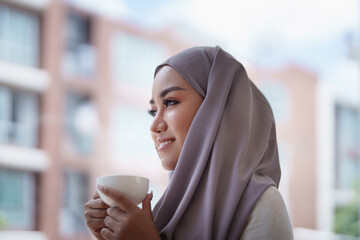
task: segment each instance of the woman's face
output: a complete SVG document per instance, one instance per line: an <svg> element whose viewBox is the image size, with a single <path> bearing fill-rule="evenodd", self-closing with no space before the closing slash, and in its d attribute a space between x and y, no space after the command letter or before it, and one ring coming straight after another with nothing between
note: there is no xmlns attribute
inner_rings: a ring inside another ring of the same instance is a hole
<svg viewBox="0 0 360 240"><path fill-rule="evenodd" d="M203 100L203 97L195 91L177 71L168 66L164 66L158 72L154 80L152 92L152 98L150 101L151 110L150 108L149 112L154 118L150 128L152 137L163 167L168 170L174 170L184 143L186 136L193 119Z"/></svg>

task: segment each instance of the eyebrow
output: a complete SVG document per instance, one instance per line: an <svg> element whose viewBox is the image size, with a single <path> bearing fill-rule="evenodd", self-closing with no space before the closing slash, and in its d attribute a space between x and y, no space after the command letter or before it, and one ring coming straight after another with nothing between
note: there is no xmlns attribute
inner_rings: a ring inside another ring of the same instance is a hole
<svg viewBox="0 0 360 240"><path fill-rule="evenodd" d="M170 87L161 91L160 96L160 98L162 98L166 96L169 92L180 90L187 90L185 89L180 87L174 86L175 87ZM154 100L152 98L149 102L150 104L154 104Z"/></svg>

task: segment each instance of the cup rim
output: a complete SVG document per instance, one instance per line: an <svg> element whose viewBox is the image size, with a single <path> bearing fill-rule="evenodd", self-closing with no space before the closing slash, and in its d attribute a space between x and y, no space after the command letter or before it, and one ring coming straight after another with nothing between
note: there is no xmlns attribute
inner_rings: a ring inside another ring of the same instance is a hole
<svg viewBox="0 0 360 240"><path fill-rule="evenodd" d="M128 177L133 178L141 178L141 179L149 181L149 178L143 176L135 175L118 174L110 174L108 175L103 175L96 178L97 180L101 178L112 177L125 177L130 178Z"/></svg>

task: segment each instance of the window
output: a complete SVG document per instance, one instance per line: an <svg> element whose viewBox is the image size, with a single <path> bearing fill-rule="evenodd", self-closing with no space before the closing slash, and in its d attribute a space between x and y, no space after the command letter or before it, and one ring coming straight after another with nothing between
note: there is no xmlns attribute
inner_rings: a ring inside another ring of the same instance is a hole
<svg viewBox="0 0 360 240"><path fill-rule="evenodd" d="M110 138L110 158L111 164L119 173L128 174L143 175L155 179L152 183L153 189L159 193L153 196L160 196L165 187L162 179L167 179L166 172L162 168L152 141L149 128L153 119L147 114L146 109L150 98L155 68L158 64L162 63L165 59L163 47L159 44L137 36L126 33L116 33L110 41L111 51L109 54L111 58L111 66L112 78L116 86L115 92L120 97L113 107L110 118L109 134Z"/></svg>
<svg viewBox="0 0 360 240"><path fill-rule="evenodd" d="M290 189L289 185L290 181L292 164L291 153L291 149L288 143L280 140L278 140L278 152L281 170L281 183L279 189L281 192L283 196L283 198L286 204L290 204L289 195L289 189Z"/></svg>
<svg viewBox="0 0 360 240"><path fill-rule="evenodd" d="M271 81L267 81L269 82L264 82L260 87L261 90L269 102L273 111L274 115L276 121L284 121L289 115L289 103L289 99L286 92L286 88L282 85L278 83Z"/></svg>
<svg viewBox="0 0 360 240"><path fill-rule="evenodd" d="M94 74L95 66L95 52L94 48L91 44L91 23L89 19L72 12L70 12L68 16L66 36L67 42L67 47L65 55L63 62L63 70L65 74L82 76L89 77Z"/></svg>
<svg viewBox="0 0 360 240"><path fill-rule="evenodd" d="M36 147L38 142L38 131L39 101L38 96L34 93L18 90L0 86L0 143L16 144L17 145L31 147Z"/></svg>
<svg viewBox="0 0 360 240"><path fill-rule="evenodd" d="M91 154L93 150L94 145L94 141L97 127L97 114L93 102L88 98L84 96L79 95L72 92L68 92L66 99L66 131L70 147L72 145L74 151L81 154Z"/></svg>
<svg viewBox="0 0 360 240"><path fill-rule="evenodd" d="M125 33L122 33L115 36L113 44L112 55L112 62L113 74L116 81L139 87L151 89L155 68L156 66L164 61L164 51L160 45L150 41Z"/></svg>
<svg viewBox="0 0 360 240"><path fill-rule="evenodd" d="M342 105L337 105L335 109L335 140L335 174L336 202L334 207L333 230L339 234L355 236L359 236L359 232L357 226L359 226L359 197L358 192L359 186L360 158L359 145L360 136L359 132L360 128L359 119L359 110L353 107Z"/></svg>
<svg viewBox="0 0 360 240"><path fill-rule="evenodd" d="M39 53L39 19L37 15L11 8L0 3L0 59L17 63L33 66L37 66L39 61L38 59Z"/></svg>
<svg viewBox="0 0 360 240"><path fill-rule="evenodd" d="M60 221L61 227L62 232L69 235L81 232L87 231L86 224L83 215L84 204L88 201L89 196L88 181L88 176L84 173L72 171L66 171L64 175L64 181L65 191L63 194L64 198L63 203L64 204L61 213L61 217Z"/></svg>
<svg viewBox="0 0 360 240"><path fill-rule="evenodd" d="M337 189L347 190L351 190L354 186L355 182L358 181L358 175L360 171L359 160L360 154L358 145L359 143L359 115L357 110L358 109L340 105L337 104L335 114L336 114L335 123L336 124L335 128L336 133L335 154L336 158L335 165L336 172L335 175L335 184Z"/></svg>
<svg viewBox="0 0 360 240"><path fill-rule="evenodd" d="M0 168L0 211L5 218L6 224L6 228L11 229L18 229L31 230L35 228L35 176L30 172L21 171L4 169Z"/></svg>
<svg viewBox="0 0 360 240"><path fill-rule="evenodd" d="M158 159L154 147L149 129L151 122L153 119L147 115L145 110L130 107L123 105L119 105L115 110L112 120L112 129L111 133L112 137L112 148L118 163L127 164L143 165L151 164L150 158L157 160ZM134 158L142 161L132 161L135 159Z"/></svg>

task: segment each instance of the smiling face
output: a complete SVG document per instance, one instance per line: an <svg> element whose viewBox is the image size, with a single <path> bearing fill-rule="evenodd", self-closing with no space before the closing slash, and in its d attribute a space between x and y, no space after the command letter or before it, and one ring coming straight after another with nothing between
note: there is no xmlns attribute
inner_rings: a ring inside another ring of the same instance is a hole
<svg viewBox="0 0 360 240"><path fill-rule="evenodd" d="M152 92L152 98L150 101L150 108L149 112L154 118L150 128L152 137L163 167L168 170L174 170L176 165L185 140L187 134L193 119L203 100L203 97L194 90L179 73L169 66L164 66L158 72L154 80Z"/></svg>

